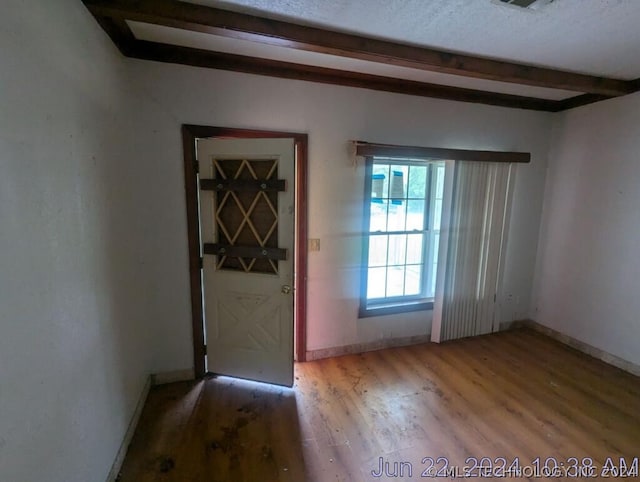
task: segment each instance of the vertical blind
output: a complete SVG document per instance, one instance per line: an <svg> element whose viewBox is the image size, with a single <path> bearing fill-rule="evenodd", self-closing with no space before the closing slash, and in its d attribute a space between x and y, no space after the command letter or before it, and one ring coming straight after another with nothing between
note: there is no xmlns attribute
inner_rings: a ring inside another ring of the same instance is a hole
<svg viewBox="0 0 640 482"><path fill-rule="evenodd" d="M447 245L442 251L445 267L440 271L442 279L438 283L435 302L432 339L437 342L490 333L493 328L501 258L506 224L506 213L509 183L511 174L511 163L500 163L456 161L455 166L447 235L442 241Z"/></svg>

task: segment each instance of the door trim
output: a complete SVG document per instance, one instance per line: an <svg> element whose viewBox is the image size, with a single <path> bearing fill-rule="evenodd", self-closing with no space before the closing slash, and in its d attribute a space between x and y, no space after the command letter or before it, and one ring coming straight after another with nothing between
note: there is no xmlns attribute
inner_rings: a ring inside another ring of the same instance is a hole
<svg viewBox="0 0 640 482"><path fill-rule="evenodd" d="M201 243L199 229L199 217L196 150L196 140L203 138L233 138L238 139L261 138L294 138L295 158L295 198L294 249L295 253L294 266L294 316L295 350L297 361L306 361L306 295L308 230L307 225L307 204L308 134L297 133L242 129L183 124L182 131L188 238L193 341L194 373L197 379L205 376L205 358L204 319L202 305L203 289L201 275Z"/></svg>

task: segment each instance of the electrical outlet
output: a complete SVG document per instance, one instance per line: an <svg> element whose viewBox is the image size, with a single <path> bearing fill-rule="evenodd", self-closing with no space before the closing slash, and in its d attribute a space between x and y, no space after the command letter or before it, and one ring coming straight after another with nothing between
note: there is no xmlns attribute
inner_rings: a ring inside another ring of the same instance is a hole
<svg viewBox="0 0 640 482"><path fill-rule="evenodd" d="M314 239L309 239L309 244L308 251L311 252L315 252L320 251L320 239L316 238L312 238Z"/></svg>

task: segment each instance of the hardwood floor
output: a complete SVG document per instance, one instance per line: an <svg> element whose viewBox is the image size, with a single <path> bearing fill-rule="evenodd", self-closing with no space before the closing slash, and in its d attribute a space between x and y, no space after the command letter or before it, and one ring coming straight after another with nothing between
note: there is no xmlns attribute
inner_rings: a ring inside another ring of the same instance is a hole
<svg viewBox="0 0 640 482"><path fill-rule="evenodd" d="M252 481L319 481L423 480L439 476L492 475L497 478L574 478L580 475L596 479L617 474L606 469L621 469L621 456L630 476L640 454L640 379L560 344L528 329L523 329L438 345L426 344L297 364L294 389L261 385L222 377L155 387L150 394L122 469L121 482L173 481L180 482ZM484 474L478 467L466 469L483 458ZM421 475L430 465L433 458L433 470ZM444 472L445 463L456 473ZM553 472L543 472L545 465Z"/></svg>

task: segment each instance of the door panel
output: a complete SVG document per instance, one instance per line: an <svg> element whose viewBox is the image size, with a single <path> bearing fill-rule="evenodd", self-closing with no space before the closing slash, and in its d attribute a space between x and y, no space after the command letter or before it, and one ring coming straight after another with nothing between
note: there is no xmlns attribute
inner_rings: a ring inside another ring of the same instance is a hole
<svg viewBox="0 0 640 482"><path fill-rule="evenodd" d="M216 373L290 386L293 382L293 296L289 287L293 286L294 208L294 139L207 139L198 141L197 147L200 171L200 211L202 248L205 254L203 263L204 301L208 370Z"/></svg>

